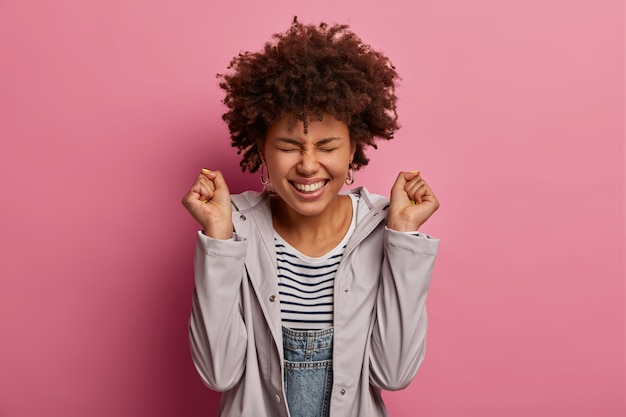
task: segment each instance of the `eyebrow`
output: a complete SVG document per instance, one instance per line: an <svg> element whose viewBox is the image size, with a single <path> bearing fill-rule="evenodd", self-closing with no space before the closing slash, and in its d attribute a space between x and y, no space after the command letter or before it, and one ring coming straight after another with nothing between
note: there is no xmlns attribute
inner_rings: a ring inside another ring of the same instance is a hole
<svg viewBox="0 0 626 417"><path fill-rule="evenodd" d="M303 145L303 142L290 138L283 137L279 137L275 139L279 142L282 142L288 144L299 146ZM342 138L338 137L330 137L322 139L314 143L316 146L325 145L334 141L340 140Z"/></svg>

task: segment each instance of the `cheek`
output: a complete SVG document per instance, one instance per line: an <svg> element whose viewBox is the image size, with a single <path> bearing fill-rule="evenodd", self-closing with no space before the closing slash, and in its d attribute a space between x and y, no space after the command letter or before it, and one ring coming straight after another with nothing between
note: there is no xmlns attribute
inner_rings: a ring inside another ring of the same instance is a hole
<svg viewBox="0 0 626 417"><path fill-rule="evenodd" d="M266 164L269 171L278 174L280 173L283 174L289 171L296 163L296 161L292 160L293 158L286 157L285 155L281 155L281 157L276 157L276 155L270 155L267 155Z"/></svg>
<svg viewBox="0 0 626 417"><path fill-rule="evenodd" d="M343 173L348 171L349 165L351 160L350 155L346 154L341 154L339 155L334 155L328 158L327 162L327 166L332 166L334 171Z"/></svg>
<svg viewBox="0 0 626 417"><path fill-rule="evenodd" d="M343 157L329 157L327 158L319 159L320 167L329 175L334 178L342 179L347 175L348 169L348 160Z"/></svg>

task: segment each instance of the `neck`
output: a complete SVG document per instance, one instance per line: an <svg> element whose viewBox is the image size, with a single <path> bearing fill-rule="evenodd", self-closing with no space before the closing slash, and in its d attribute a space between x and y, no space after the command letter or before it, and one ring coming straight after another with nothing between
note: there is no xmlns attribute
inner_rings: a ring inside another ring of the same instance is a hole
<svg viewBox="0 0 626 417"><path fill-rule="evenodd" d="M352 208L349 196L339 195L325 211L315 216L305 216L295 211L276 195L271 201L273 224L274 228L279 235L297 249L306 254L313 256L320 256L340 242L347 231L352 218Z"/></svg>

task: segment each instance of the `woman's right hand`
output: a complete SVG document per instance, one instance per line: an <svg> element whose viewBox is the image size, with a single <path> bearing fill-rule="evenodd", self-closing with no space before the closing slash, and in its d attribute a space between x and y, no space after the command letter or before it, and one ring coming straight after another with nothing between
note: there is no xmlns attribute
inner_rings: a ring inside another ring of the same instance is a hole
<svg viewBox="0 0 626 417"><path fill-rule="evenodd" d="M230 239L233 235L232 210L229 190L225 181L222 175L219 171L212 171L207 169L203 169L188 193L183 198L182 203L194 218L203 228L204 234L215 239Z"/></svg>

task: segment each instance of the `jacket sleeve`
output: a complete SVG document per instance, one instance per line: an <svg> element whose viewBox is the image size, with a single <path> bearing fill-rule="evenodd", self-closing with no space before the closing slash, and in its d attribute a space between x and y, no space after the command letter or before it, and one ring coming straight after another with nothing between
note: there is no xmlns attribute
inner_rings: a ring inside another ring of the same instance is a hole
<svg viewBox="0 0 626 417"><path fill-rule="evenodd" d="M376 315L371 340L370 371L370 383L376 387L387 390L396 390L405 388L413 379L424 357L427 325L426 301L439 240L423 235L408 234L385 228L383 242L384 255L376 305Z"/></svg>
<svg viewBox="0 0 626 417"><path fill-rule="evenodd" d="M192 357L196 368L206 385L217 391L225 391L233 387L240 379L244 372L247 341L245 326L241 311L241 285L245 270L246 242L235 235L233 239L225 241L212 239L199 232L196 247L194 266L195 288L193 296L192 309L189 325L189 334Z"/></svg>

